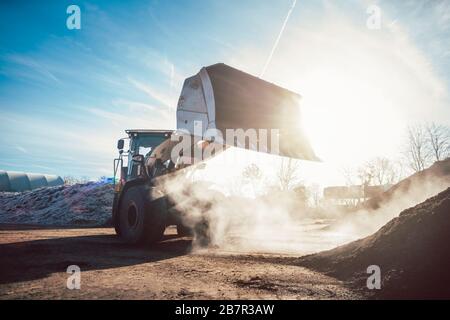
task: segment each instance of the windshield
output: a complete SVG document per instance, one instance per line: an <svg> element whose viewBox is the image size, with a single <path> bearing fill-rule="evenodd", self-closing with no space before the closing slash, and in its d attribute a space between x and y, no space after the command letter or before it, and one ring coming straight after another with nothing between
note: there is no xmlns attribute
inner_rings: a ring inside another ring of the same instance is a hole
<svg viewBox="0 0 450 320"><path fill-rule="evenodd" d="M130 135L131 142L130 149L130 155L128 159L128 177L130 178L135 176L136 170L135 166L133 164L132 160L132 156L139 154L145 156L149 154L153 149L167 139L168 139L167 134L163 133L134 133Z"/></svg>

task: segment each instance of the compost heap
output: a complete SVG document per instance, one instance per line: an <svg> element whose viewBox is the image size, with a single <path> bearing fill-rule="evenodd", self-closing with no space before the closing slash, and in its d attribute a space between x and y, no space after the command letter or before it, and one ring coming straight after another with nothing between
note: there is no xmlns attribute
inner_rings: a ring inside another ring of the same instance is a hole
<svg viewBox="0 0 450 320"><path fill-rule="evenodd" d="M372 235L328 251L300 258L300 264L350 282L352 286L378 298L450 298L450 187L444 191L413 207L405 210ZM381 290L368 290L366 283L369 276L366 269L371 265L378 265L381 269Z"/></svg>
<svg viewBox="0 0 450 320"><path fill-rule="evenodd" d="M43 188L38 189L21 193L0 193L0 223L26 224L57 225L61 226L68 225L99 226L107 224L111 216L113 197L113 188L111 184L106 184L93 182L89 182L84 184L78 184L67 186L62 186Z"/></svg>

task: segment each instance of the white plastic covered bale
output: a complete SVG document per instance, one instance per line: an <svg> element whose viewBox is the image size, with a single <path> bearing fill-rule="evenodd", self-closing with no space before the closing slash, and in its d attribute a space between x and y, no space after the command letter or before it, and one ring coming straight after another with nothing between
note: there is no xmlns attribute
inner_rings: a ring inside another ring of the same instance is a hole
<svg viewBox="0 0 450 320"><path fill-rule="evenodd" d="M45 175L45 177L47 181L49 187L62 185L64 184L64 180L59 176L53 175Z"/></svg>
<svg viewBox="0 0 450 320"><path fill-rule="evenodd" d="M54 175L49 175L29 173L18 172L8 171L0 171L0 192L20 192L32 190L39 188L57 186L65 184L63 180L60 176Z"/></svg>
<svg viewBox="0 0 450 320"><path fill-rule="evenodd" d="M0 171L0 192L2 192L9 191L11 187L10 188L9 178L6 171Z"/></svg>
<svg viewBox="0 0 450 320"><path fill-rule="evenodd" d="M17 172L7 172L9 178L10 186L11 191L10 189L9 191L16 192L21 192L29 190L31 190L31 187L30 182L28 177L25 173Z"/></svg>
<svg viewBox="0 0 450 320"><path fill-rule="evenodd" d="M42 187L48 186L47 180L45 176L44 175L36 174L27 174L30 184L30 188L31 190Z"/></svg>

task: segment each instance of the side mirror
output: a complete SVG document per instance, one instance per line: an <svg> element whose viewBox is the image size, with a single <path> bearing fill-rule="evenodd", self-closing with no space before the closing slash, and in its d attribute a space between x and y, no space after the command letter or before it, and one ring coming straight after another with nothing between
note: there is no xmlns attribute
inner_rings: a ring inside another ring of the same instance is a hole
<svg viewBox="0 0 450 320"><path fill-rule="evenodd" d="M117 145L117 149L119 150L123 150L124 146L124 141L125 140L121 139L119 141L118 139Z"/></svg>
<svg viewBox="0 0 450 320"><path fill-rule="evenodd" d="M132 158L132 161L135 162L142 164L144 163L144 156L139 154L136 154L138 155L134 155Z"/></svg>

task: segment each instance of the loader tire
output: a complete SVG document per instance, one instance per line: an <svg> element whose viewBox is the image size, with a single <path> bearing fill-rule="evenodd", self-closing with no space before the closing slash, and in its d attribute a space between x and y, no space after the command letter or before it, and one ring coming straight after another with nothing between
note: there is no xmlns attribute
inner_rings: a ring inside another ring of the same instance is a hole
<svg viewBox="0 0 450 320"><path fill-rule="evenodd" d="M128 244L149 244L154 243L162 239L166 225L165 222L165 212L166 208L164 198L151 201L145 197L146 189L142 186L134 186L126 190L120 203L118 224L120 237Z"/></svg>
<svg viewBox="0 0 450 320"><path fill-rule="evenodd" d="M187 236L193 236L194 234L193 229L189 227L184 225L185 224L179 224L175 227L177 227L177 234L182 237Z"/></svg>
<svg viewBox="0 0 450 320"><path fill-rule="evenodd" d="M206 247L210 244L211 240L211 237L209 224L207 220L203 219L197 223L194 228L195 239L197 243L200 247Z"/></svg>

